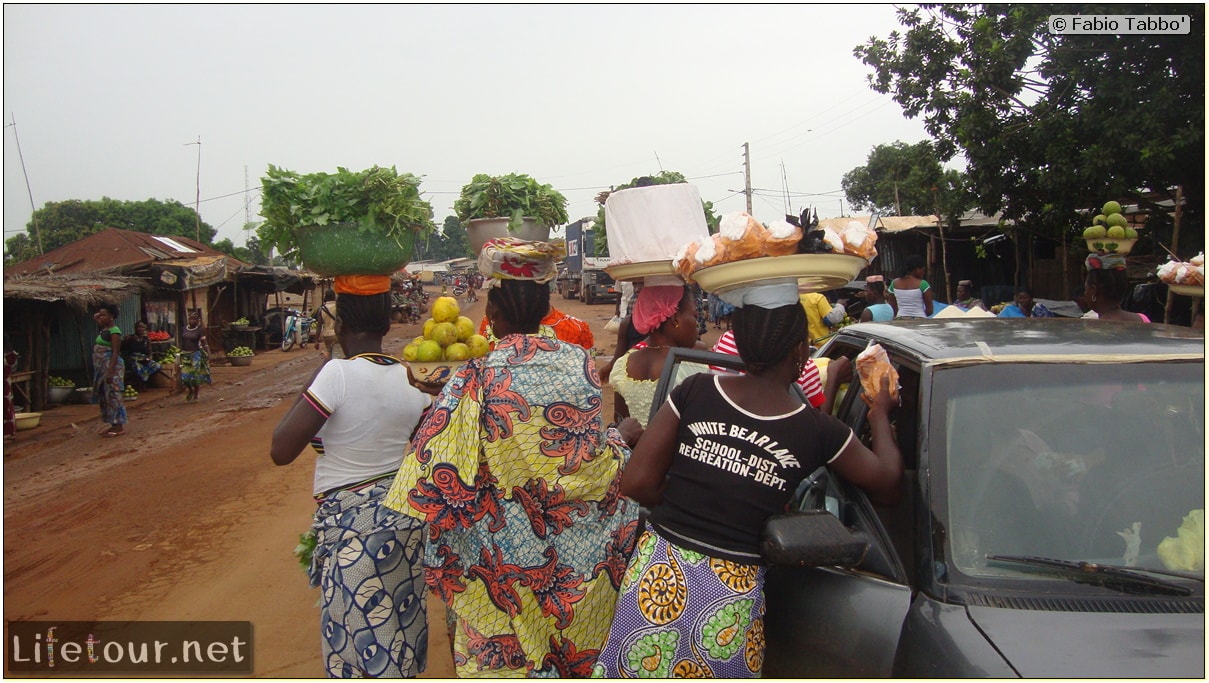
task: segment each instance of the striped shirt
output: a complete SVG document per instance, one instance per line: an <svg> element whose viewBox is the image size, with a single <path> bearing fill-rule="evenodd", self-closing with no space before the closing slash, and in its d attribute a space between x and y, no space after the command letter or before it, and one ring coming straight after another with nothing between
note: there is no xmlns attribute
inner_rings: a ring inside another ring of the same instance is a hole
<svg viewBox="0 0 1209 683"><path fill-rule="evenodd" d="M810 404L818 409L824 402L824 394L819 371L813 360L807 360L802 372L797 380L797 384L802 390ZM727 330L719 339L711 350L715 352L731 355L739 355L734 339L733 331ZM712 371L726 373L734 372L726 368L711 366Z"/></svg>

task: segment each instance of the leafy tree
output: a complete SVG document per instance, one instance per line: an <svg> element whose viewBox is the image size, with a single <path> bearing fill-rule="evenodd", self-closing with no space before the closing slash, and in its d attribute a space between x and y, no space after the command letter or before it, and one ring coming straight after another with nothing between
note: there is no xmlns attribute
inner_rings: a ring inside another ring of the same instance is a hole
<svg viewBox="0 0 1209 683"><path fill-rule="evenodd" d="M105 197L100 200L70 200L46 203L43 207L35 211L26 231L31 233L35 221L41 233L42 246L47 251L78 240L111 227L166 236L182 236L195 239L199 231L195 210L173 200L165 202L154 199L139 201L121 201ZM6 241L6 252L15 256L18 250L28 253L27 241L36 247L36 242L31 242L26 235L18 235ZM217 231L203 221L200 226L200 242L209 245ZM28 258L35 256L37 252L28 254Z"/></svg>
<svg viewBox="0 0 1209 683"><path fill-rule="evenodd" d="M247 240L246 246L242 247L235 246L229 238L222 239L212 245L215 249L246 263L254 265L265 265L269 263L268 257L260 251L258 238L252 237Z"/></svg>
<svg viewBox="0 0 1209 683"><path fill-rule="evenodd" d="M35 257L39 255L37 245L28 234L22 233L14 236L5 241L4 254L4 263L8 265L22 262Z"/></svg>
<svg viewBox="0 0 1209 683"><path fill-rule="evenodd" d="M937 212L936 192L942 183L945 172L932 144L928 140L911 145L897 141L891 144L878 145L869 154L866 165L855 168L843 176L841 185L849 202L858 210L877 211L884 215L925 215Z"/></svg>
<svg viewBox="0 0 1209 683"><path fill-rule="evenodd" d="M457 258L473 257L466 230L455 215L450 215L445 218L441 229L424 239L417 239L412 261L426 260L441 261Z"/></svg>
<svg viewBox="0 0 1209 683"><path fill-rule="evenodd" d="M1145 203L1144 191L1166 192L1182 184L1197 224L1203 221L1204 153L1204 5L1162 5L1162 14L1190 14L1192 35L1058 35L1049 33L1049 15L1153 15L1156 5L1056 5L987 4L983 5L927 5L897 11L906 32L893 31L887 39L872 37L853 52L872 69L871 88L892 94L908 117L922 116L942 161L964 153L970 185L980 209L989 214L1003 209L1006 218L1024 221L1051 235L1080 233L1088 219L1079 212L1113 198L1130 198Z"/></svg>
<svg viewBox="0 0 1209 683"><path fill-rule="evenodd" d="M653 185L684 183L688 182L683 174L673 171L662 171L658 174L638 177L625 184L617 186L608 191L602 192L596 196L596 200L599 206L593 230L596 257L608 255L607 237L604 205L610 192L632 188ZM712 202L702 201L708 230L712 234L717 232L720 219L715 213Z"/></svg>
<svg viewBox="0 0 1209 683"><path fill-rule="evenodd" d="M445 259L468 257L473 257L474 253L471 248L467 231L464 225L454 216L448 216L442 227L442 233L444 238L445 254Z"/></svg>

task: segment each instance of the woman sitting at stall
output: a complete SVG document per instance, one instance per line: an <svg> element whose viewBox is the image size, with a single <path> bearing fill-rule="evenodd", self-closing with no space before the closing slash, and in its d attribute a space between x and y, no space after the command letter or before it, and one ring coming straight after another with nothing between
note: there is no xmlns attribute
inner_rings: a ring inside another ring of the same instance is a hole
<svg viewBox="0 0 1209 683"><path fill-rule="evenodd" d="M148 335L147 324L143 321L137 321L133 334L127 336L122 343L122 351L127 363L127 373L133 384L138 391L144 390L152 375L160 371L162 365L152 359L151 342Z"/></svg>
<svg viewBox="0 0 1209 683"><path fill-rule="evenodd" d="M1004 318L1028 318L1055 317L1044 305L1034 300L1031 290L1026 287L1021 287L1016 292L1014 302L1005 306L997 317Z"/></svg>

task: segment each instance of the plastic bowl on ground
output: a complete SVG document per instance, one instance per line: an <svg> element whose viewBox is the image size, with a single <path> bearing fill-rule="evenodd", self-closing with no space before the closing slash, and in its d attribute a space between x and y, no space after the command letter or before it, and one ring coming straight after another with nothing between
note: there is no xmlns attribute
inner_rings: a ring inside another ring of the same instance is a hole
<svg viewBox="0 0 1209 683"><path fill-rule="evenodd" d="M15 425L17 430L26 430L34 428L38 426L42 413L38 412L24 412L15 414Z"/></svg>

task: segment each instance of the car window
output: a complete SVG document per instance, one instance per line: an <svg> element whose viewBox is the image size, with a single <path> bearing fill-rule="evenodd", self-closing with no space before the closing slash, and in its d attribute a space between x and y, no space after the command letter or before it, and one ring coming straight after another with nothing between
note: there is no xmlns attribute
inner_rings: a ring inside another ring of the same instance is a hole
<svg viewBox="0 0 1209 683"><path fill-rule="evenodd" d="M1191 570L1203 577L1203 549L1205 412L1203 363L1165 363L1118 364L986 364L938 369L934 374L929 431L931 469L938 480L933 492L937 512L947 529L945 552L958 571L969 577L1023 576L1022 570L987 562L987 554L1032 556L1168 570Z"/></svg>
<svg viewBox="0 0 1209 683"><path fill-rule="evenodd" d="M656 389L652 405L651 418L665 401L672 389L689 376L701 372L709 372L717 374L728 371L743 371L745 366L740 356L688 348L674 347L670 349ZM802 402L807 402L798 385L794 384L790 388L791 392L796 394ZM711 367L717 368L719 372L715 372Z"/></svg>
<svg viewBox="0 0 1209 683"><path fill-rule="evenodd" d="M904 462L903 494L899 504L894 506L868 506L877 517L884 537L893 546L904 571L911 577L916 569L915 519L912 513L915 508L917 457L917 440L920 416L919 404L920 386L920 369L888 349L889 358L899 375L901 405L891 414L891 424ZM858 379L854 377L850 389L840 388L844 393L837 401L833 413L852 428L856 436L867 447L872 447L871 432L866 419L867 405L861 397L863 390ZM829 360L845 356L854 362L855 358L868 344L863 340L837 338L820 353ZM854 525L853 520L840 518L847 524Z"/></svg>

